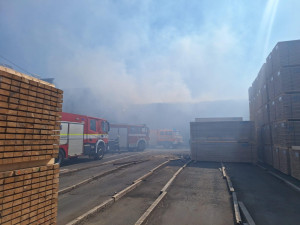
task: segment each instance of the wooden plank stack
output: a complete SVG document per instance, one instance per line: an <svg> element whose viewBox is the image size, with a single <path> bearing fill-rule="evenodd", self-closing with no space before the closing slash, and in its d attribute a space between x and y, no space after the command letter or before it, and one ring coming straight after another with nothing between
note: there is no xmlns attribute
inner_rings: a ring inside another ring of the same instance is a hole
<svg viewBox="0 0 300 225"><path fill-rule="evenodd" d="M1 197L1 224L55 224L56 221L58 190L58 179L59 171L58 164L49 165L4 172L0 173L0 179L1 189L0 193Z"/></svg>
<svg viewBox="0 0 300 225"><path fill-rule="evenodd" d="M255 161L253 144L254 138L253 133L253 122L245 121L236 121L238 120L230 121L228 119L225 121L221 121L218 119L214 123L213 118L209 118L208 122L204 119L200 120L199 118L197 121L203 121L201 122L190 122L191 150L191 156L193 160L204 161L229 162L251 162Z"/></svg>
<svg viewBox="0 0 300 225"><path fill-rule="evenodd" d="M289 154L290 152L290 161L291 175L296 178L300 180L300 148L298 145L297 147L293 147L291 148Z"/></svg>
<svg viewBox="0 0 300 225"><path fill-rule="evenodd" d="M195 141L191 143L192 155L193 160L203 161L222 162L253 162L253 145L250 143L229 142L195 142Z"/></svg>
<svg viewBox="0 0 300 225"><path fill-rule="evenodd" d="M290 174L290 159L289 150L288 148L278 147L279 151L279 170L284 173L286 174Z"/></svg>
<svg viewBox="0 0 300 225"><path fill-rule="evenodd" d="M296 40L276 43L277 44L269 55L249 90L250 119L255 122L256 133L262 131L263 135L261 139L258 139L257 147L264 153L259 155L259 160L268 164L286 174L291 174L290 161L291 154L289 152L292 146L300 146L300 40ZM259 95L266 96L260 100ZM264 111L263 116L260 115L262 110ZM270 127L271 129L265 130L265 127ZM270 155L270 147L272 154Z"/></svg>
<svg viewBox="0 0 300 225"><path fill-rule="evenodd" d="M54 164L54 159L58 153L59 143L60 115L62 107L62 91L54 87L54 85L4 67L0 67L0 224L56 224L56 214L59 170L58 165Z"/></svg>
<svg viewBox="0 0 300 225"><path fill-rule="evenodd" d="M246 142L253 139L253 123L249 121L220 121L216 122L191 122L191 136L193 140L208 141L235 141Z"/></svg>
<svg viewBox="0 0 300 225"><path fill-rule="evenodd" d="M274 168L278 170L280 169L279 154L279 149L277 148L272 148L273 152L273 153L272 157L273 161L272 163Z"/></svg>
<svg viewBox="0 0 300 225"><path fill-rule="evenodd" d="M273 163L273 150L272 145L264 145L263 148L263 156L265 160L266 163L270 165L274 164Z"/></svg>

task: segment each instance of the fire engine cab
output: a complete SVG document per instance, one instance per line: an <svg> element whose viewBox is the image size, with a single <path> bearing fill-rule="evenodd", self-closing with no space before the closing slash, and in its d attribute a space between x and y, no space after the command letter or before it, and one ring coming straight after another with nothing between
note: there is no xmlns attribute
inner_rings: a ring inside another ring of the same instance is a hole
<svg viewBox="0 0 300 225"><path fill-rule="evenodd" d="M62 163L64 159L68 158L77 157L84 155L88 156L94 159L101 159L107 149L108 145L108 134L110 126L108 122L104 119L82 115L74 114L70 113L62 112L60 135L60 139L59 154L56 160L58 163Z"/></svg>
<svg viewBox="0 0 300 225"><path fill-rule="evenodd" d="M110 130L109 134L110 138L110 142L114 142L114 148L115 148L119 150L135 150L142 151L148 146L149 140L149 128L145 125L139 125L117 124L111 124L110 126Z"/></svg>

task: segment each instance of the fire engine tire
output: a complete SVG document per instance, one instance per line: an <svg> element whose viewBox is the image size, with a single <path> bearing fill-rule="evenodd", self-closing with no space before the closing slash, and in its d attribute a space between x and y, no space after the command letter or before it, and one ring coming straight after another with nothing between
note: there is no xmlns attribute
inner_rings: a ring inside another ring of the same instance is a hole
<svg viewBox="0 0 300 225"><path fill-rule="evenodd" d="M145 142L144 141L140 141L138 144L138 148L137 149L138 151L142 151L145 150L146 146Z"/></svg>
<svg viewBox="0 0 300 225"><path fill-rule="evenodd" d="M105 151L105 146L102 144L98 144L97 149L97 153L96 153L94 158L95 160L99 160L103 158Z"/></svg>
<svg viewBox="0 0 300 225"><path fill-rule="evenodd" d="M65 157L65 153L63 149L59 149L59 153L57 158L55 159L55 163L57 163L61 165L63 162Z"/></svg>

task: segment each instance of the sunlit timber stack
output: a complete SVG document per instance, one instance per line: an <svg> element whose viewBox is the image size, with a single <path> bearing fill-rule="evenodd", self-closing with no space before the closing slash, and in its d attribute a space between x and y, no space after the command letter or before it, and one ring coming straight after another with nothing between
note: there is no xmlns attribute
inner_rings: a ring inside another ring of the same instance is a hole
<svg viewBox="0 0 300 225"><path fill-rule="evenodd" d="M247 121L241 121L241 118L197 118L195 122L190 122L191 148L191 156L193 160L202 161L227 162L256 162L256 152L254 146L253 126L254 126L253 122Z"/></svg>
<svg viewBox="0 0 300 225"><path fill-rule="evenodd" d="M286 174L290 174L300 180L300 101L300 40L293 41L279 42L273 49L262 66L256 78L249 89L250 119L255 122L256 141L258 149L259 160L272 166L276 169Z"/></svg>
<svg viewBox="0 0 300 225"><path fill-rule="evenodd" d="M51 84L4 67L0 67L0 166L0 224L4 225L9 224L56 224L59 167L54 162L54 158L57 157L58 151L60 123L60 115L62 107L62 91L56 88Z"/></svg>

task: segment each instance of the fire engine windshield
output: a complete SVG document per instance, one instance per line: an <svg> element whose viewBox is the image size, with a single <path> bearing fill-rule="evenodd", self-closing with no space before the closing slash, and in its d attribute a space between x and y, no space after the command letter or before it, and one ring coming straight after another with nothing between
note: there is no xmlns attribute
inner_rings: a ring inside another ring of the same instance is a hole
<svg viewBox="0 0 300 225"><path fill-rule="evenodd" d="M90 119L90 130L96 131L96 120L92 119L91 121Z"/></svg>
<svg viewBox="0 0 300 225"><path fill-rule="evenodd" d="M101 123L101 127L103 132L106 133L109 131L109 123L105 121L102 121Z"/></svg>
<svg viewBox="0 0 300 225"><path fill-rule="evenodd" d="M148 129L149 130L147 127L143 127L142 129L142 133L148 133Z"/></svg>

